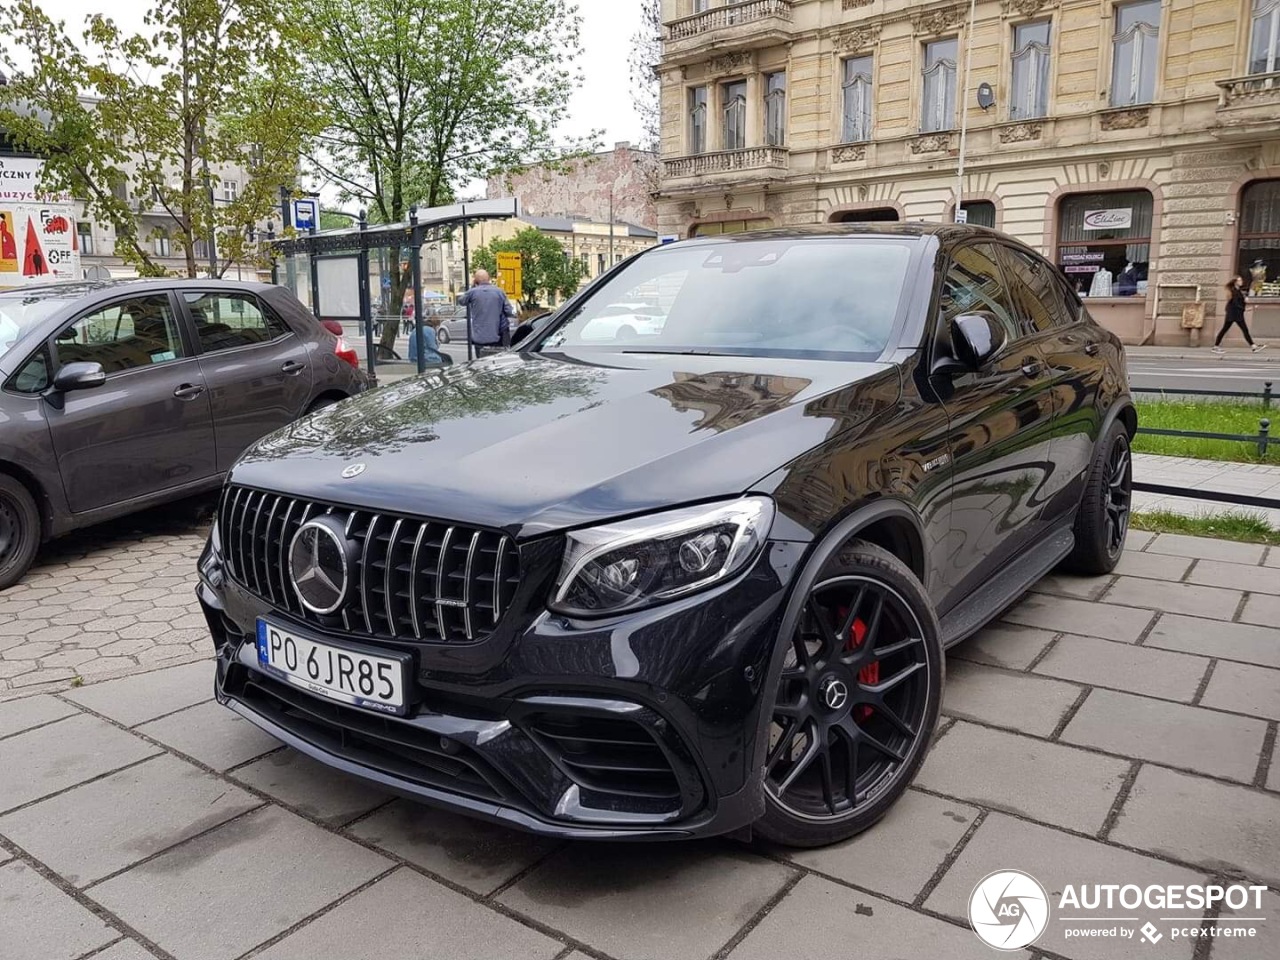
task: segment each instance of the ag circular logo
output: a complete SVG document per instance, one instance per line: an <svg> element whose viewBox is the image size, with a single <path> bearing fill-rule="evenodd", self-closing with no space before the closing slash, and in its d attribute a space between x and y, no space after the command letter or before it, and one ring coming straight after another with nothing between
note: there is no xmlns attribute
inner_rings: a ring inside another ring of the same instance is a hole
<svg viewBox="0 0 1280 960"><path fill-rule="evenodd" d="M326 615L337 610L346 598L349 578L348 546L341 526L334 517L328 515L305 522L293 536L289 551L289 572L296 593L304 607L317 614Z"/></svg>
<svg viewBox="0 0 1280 960"><path fill-rule="evenodd" d="M983 942L998 950L1011 951L1019 950L1035 942L1047 927L1049 916L1049 898L1041 884L1028 874L1015 870L1001 870L989 874L976 885L969 900L968 915L973 930Z"/></svg>

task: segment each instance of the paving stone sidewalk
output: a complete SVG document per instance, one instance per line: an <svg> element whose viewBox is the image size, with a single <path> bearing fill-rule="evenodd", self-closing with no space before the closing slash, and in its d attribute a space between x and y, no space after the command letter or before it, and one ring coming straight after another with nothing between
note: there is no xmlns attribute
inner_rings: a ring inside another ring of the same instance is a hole
<svg viewBox="0 0 1280 960"><path fill-rule="evenodd" d="M1280 500L1280 466L1226 462L1134 453L1134 481L1177 487L1188 490L1206 490ZM1189 516L1202 516L1226 511L1251 513L1267 519L1273 527L1280 528L1280 509L1237 505L1200 499L1135 492L1133 508L1140 511L1165 510Z"/></svg>
<svg viewBox="0 0 1280 960"><path fill-rule="evenodd" d="M202 524L178 515L107 529L57 547L23 587L0 596L5 689L0 694L0 955L5 960L311 958L427 957L448 960L632 960L832 960L991 960L997 955L968 930L965 906L977 880L999 868L1025 869L1055 894L1065 883L1198 883L1243 879L1268 886L1255 938L1195 943L1166 936L1156 945L1068 939L1057 921L1024 957L1112 960L1134 956L1194 960L1273 960L1280 952L1280 549L1136 532L1116 574L1094 580L1052 575L1001 620L951 652L943 725L914 787L880 824L852 842L823 850L787 851L726 841L655 845L557 843L462 819L389 797L286 749L211 701L211 666L191 597L191 565L200 545Z"/></svg>

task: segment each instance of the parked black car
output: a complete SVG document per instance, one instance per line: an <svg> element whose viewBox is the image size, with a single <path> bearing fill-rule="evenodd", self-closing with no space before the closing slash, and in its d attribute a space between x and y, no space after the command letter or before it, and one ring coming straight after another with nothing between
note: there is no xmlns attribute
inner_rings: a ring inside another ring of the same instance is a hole
<svg viewBox="0 0 1280 960"><path fill-rule="evenodd" d="M310 315L286 289L256 283L152 280L52 285L0 291L0 565L0 589L17 581L28 569L43 539L169 500L218 489L232 463L253 441L308 412L365 390L368 383L354 352Z"/></svg>
<svg viewBox="0 0 1280 960"><path fill-rule="evenodd" d="M1059 564L1095 575L1114 568L1126 538L1131 482L1129 442L1136 425L1120 342L1094 322L1056 268L1023 245L980 227L857 225L712 237L657 247L616 268L512 352L402 383L293 425L258 443L233 469L199 572L199 596L216 644L218 700L286 742L344 771L447 808L561 837L687 837L750 829L775 842L815 846L851 836L882 816L916 773L938 718L946 648L973 633ZM666 317L660 330L587 341L581 331L615 305L653 299Z"/></svg>

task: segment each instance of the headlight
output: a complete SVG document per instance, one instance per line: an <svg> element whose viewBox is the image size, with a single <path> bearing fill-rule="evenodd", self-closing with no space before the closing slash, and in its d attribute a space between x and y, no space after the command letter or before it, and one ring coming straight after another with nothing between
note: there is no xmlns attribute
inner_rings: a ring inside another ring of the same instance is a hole
<svg viewBox="0 0 1280 960"><path fill-rule="evenodd" d="M568 541L552 608L573 615L614 614L666 601L714 584L739 572L757 555L768 534L774 515L773 501L763 497L749 497L718 505L691 507L568 533Z"/></svg>

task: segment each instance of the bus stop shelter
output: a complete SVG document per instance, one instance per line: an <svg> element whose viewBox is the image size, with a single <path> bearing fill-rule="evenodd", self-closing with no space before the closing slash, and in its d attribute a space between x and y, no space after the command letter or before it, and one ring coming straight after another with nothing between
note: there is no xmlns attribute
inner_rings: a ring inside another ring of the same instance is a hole
<svg viewBox="0 0 1280 960"><path fill-rule="evenodd" d="M356 227L322 231L316 229L288 238L271 241L273 282L287 285L319 320L359 321L365 338L367 370L376 383L375 304L381 303L381 286L375 291L372 279L375 265L384 277L389 269L398 273L406 256L410 264L413 299L413 337L421 337L424 322L421 255L423 245L444 240L453 230L462 230L464 277L470 274L467 224L478 221L511 219L520 216L519 199L505 198L456 204L420 210L412 206L407 223L370 226L362 210ZM426 369L422 348L416 351L418 373ZM472 356L470 312L468 308L468 359ZM389 305L397 323L401 322L399 303Z"/></svg>

